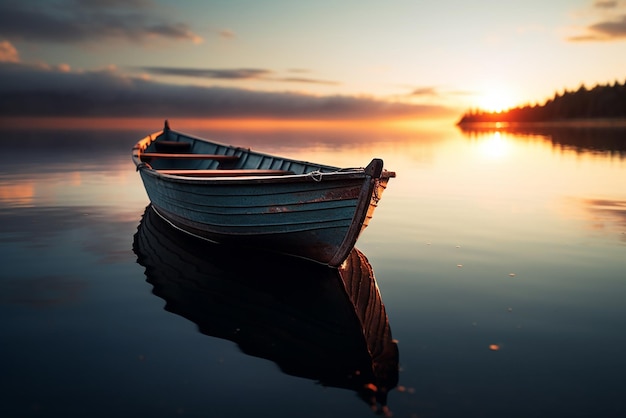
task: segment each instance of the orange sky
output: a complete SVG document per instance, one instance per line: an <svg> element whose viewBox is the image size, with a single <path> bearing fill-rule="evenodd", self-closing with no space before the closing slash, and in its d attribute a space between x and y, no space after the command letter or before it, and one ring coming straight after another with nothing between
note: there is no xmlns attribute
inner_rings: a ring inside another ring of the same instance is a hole
<svg viewBox="0 0 626 418"><path fill-rule="evenodd" d="M433 2L394 0L384 3L362 0L298 2L279 0L234 2L153 0L108 3L61 0L53 3L3 2L0 6L0 116L166 118L305 120L403 119L453 122L471 106L497 111L510 106L544 101L557 91L626 80L626 0L479 1L444 0Z"/></svg>

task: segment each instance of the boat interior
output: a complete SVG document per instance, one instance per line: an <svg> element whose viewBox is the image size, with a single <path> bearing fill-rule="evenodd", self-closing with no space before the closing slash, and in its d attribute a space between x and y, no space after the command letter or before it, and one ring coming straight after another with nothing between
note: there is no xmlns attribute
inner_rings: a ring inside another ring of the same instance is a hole
<svg viewBox="0 0 626 418"><path fill-rule="evenodd" d="M273 176L306 174L318 172L337 172L339 168L290 159L254 152L249 149L220 144L193 137L170 130L166 130L154 137L152 135L144 145L144 149L138 148L138 158L144 163L163 174L203 177Z"/></svg>

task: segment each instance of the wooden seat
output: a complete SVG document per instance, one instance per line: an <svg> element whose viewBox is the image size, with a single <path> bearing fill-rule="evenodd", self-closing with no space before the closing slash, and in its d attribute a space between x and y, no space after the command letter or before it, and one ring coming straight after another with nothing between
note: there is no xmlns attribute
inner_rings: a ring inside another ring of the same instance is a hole
<svg viewBox="0 0 626 418"><path fill-rule="evenodd" d="M157 158L162 159L206 159L218 161L235 161L239 159L239 156L230 155L210 154L177 153L144 152L140 154L141 159L142 161L149 160Z"/></svg>
<svg viewBox="0 0 626 418"><path fill-rule="evenodd" d="M231 170L227 169L202 170L184 169L167 169L163 170L157 170L160 174L165 174L182 176L201 177L231 177L254 176L271 176L295 174L294 172L286 170L270 169L235 169Z"/></svg>

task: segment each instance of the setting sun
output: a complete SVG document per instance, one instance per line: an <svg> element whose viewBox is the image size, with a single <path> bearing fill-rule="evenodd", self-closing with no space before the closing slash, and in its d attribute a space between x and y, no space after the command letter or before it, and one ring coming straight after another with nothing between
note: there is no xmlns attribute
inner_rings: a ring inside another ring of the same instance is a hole
<svg viewBox="0 0 626 418"><path fill-rule="evenodd" d="M503 86L494 86L485 90L480 96L478 100L478 107L483 110L491 112L502 112L517 105L513 95L509 89Z"/></svg>

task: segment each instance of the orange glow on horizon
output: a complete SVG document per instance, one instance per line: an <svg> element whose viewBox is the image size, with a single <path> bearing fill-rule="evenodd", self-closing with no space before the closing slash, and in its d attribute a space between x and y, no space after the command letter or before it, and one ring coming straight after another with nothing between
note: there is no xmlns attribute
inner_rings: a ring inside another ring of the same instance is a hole
<svg viewBox="0 0 626 418"><path fill-rule="evenodd" d="M82 183L82 179L81 172L79 171L74 171L76 172L72 172L69 176L69 184L73 186L80 186Z"/></svg>
<svg viewBox="0 0 626 418"><path fill-rule="evenodd" d="M281 119L211 119L189 118L169 118L171 127L178 130L193 129L248 130L252 131L267 130L286 130L295 129L324 130L393 129L405 130L420 129L425 127L450 123L450 121L441 119L385 119L343 120L303 120ZM163 118L148 117L140 118L121 118L109 117L103 118L59 117L16 117L12 118L0 118L0 125L6 128L21 129L42 129L113 130L146 129L152 131L156 130L163 125Z"/></svg>
<svg viewBox="0 0 626 418"><path fill-rule="evenodd" d="M33 182L27 182L29 183L5 184L0 184L0 201L11 201L21 205L28 204L32 203L35 195L35 186Z"/></svg>

